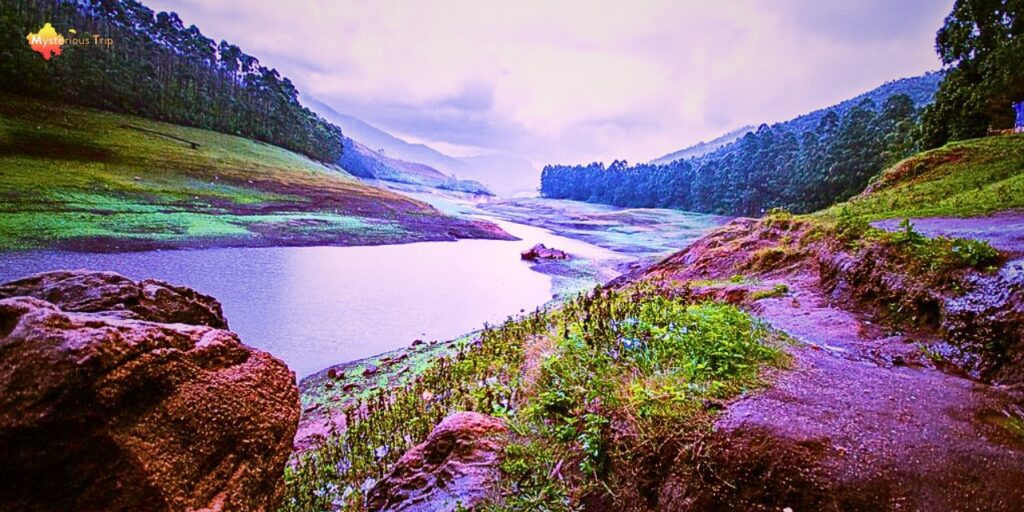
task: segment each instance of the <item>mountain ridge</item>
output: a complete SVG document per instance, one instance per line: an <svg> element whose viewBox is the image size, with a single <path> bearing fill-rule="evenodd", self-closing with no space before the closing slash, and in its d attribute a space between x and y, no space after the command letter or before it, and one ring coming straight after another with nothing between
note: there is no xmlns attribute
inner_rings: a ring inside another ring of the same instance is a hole
<svg viewBox="0 0 1024 512"><path fill-rule="evenodd" d="M915 107L920 108L932 102L934 94L945 73L941 71L928 71L921 75L890 80L870 90L834 104L805 113L789 119L772 123L761 123L772 128L784 128L798 134L815 129L819 122L831 111L842 117L847 112L865 99L869 99L878 106L882 105L886 99L896 94L907 94L913 102ZM729 132L707 142L702 142L667 154L649 161L650 164L663 165L686 157L698 158L715 154L740 139L748 132L757 131L757 126L750 125ZM700 151L704 146L713 144L721 140L728 140L709 151Z"/></svg>
<svg viewBox="0 0 1024 512"><path fill-rule="evenodd" d="M375 151L383 150L385 156L408 162L427 165L455 179L466 179L479 182L498 195L508 196L534 191L539 184L539 172L526 159L498 153L461 157L448 155L425 144L408 142L359 118L340 112L318 99L305 96L304 101L309 107L325 118L341 127L346 136Z"/></svg>

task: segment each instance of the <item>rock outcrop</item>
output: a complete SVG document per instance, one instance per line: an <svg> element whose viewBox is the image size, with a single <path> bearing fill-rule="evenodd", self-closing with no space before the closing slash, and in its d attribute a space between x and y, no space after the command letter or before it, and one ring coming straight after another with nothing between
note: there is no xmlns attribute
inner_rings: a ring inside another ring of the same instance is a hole
<svg viewBox="0 0 1024 512"><path fill-rule="evenodd" d="M56 271L39 274L0 285L0 299L20 296L33 297L47 301L68 312L103 312L124 317L167 323L182 323L228 329L227 322L223 315L220 304L212 297L201 294L187 287L175 286L162 281L151 279L135 282L119 274L111 272L65 271Z"/></svg>
<svg viewBox="0 0 1024 512"><path fill-rule="evenodd" d="M447 417L431 432L426 441L404 454L389 473L374 486L369 495L368 509L372 511L411 512L437 512L454 511L461 507L468 509L493 496L495 485L499 478L499 463L504 444L503 440L507 429L501 420L474 412L460 412Z"/></svg>
<svg viewBox="0 0 1024 512"><path fill-rule="evenodd" d="M282 494L282 477L299 417L298 393L293 374L281 360L242 344L234 333L214 327L226 325L217 302L192 290L154 281L135 282L111 273L66 272L45 274L0 286L4 299L0 300L0 461L0 511L164 511L209 510L274 511Z"/></svg>
<svg viewBox="0 0 1024 512"><path fill-rule="evenodd" d="M571 257L565 252L561 250L546 247L544 244L537 244L528 250L521 252L521 259L529 261L534 261L539 259L552 260L565 260Z"/></svg>

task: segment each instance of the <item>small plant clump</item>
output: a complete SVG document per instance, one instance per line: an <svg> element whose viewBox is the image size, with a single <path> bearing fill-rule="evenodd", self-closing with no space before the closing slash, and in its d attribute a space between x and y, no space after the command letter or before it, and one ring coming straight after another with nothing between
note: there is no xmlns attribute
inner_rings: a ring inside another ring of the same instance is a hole
<svg viewBox="0 0 1024 512"><path fill-rule="evenodd" d="M616 291L600 289L567 301L559 309L538 311L481 332L478 341L461 344L455 355L440 358L404 387L384 389L344 411L346 430L335 433L319 447L304 454L286 473L287 495L282 511L361 510L368 491L406 450L423 441L437 422L455 411L470 410L505 418L513 437L501 465L503 501L486 505L489 510L575 510L584 496L628 484L624 470L644 472L644 461L669 446L682 451L708 429L715 410L706 408L708 401L724 401L758 384L763 366L784 364L779 335L733 306L716 303L696 303L687 296L647 283ZM538 375L528 380L523 378L527 340L540 336L550 339L552 348L540 356Z"/></svg>
<svg viewBox="0 0 1024 512"><path fill-rule="evenodd" d="M795 255L792 251L785 247L779 247L767 247L756 251L751 254L749 261L747 265L749 269L756 271L769 271L774 269Z"/></svg>
<svg viewBox="0 0 1024 512"><path fill-rule="evenodd" d="M900 229L892 233L886 233L881 237L884 242L900 250L914 262L919 270L935 273L941 273L964 267L986 269L1001 261L1001 254L987 242L978 240L940 236L930 238L914 230L912 222L907 218L900 222Z"/></svg>
<svg viewBox="0 0 1024 512"><path fill-rule="evenodd" d="M754 301L769 298L773 298L782 297L789 293L789 289L788 285L779 283L773 286L773 288L765 290L761 290L754 292L751 296Z"/></svg>
<svg viewBox="0 0 1024 512"><path fill-rule="evenodd" d="M1015 405L1009 407L1003 412L1006 417L1005 428L1011 433L1023 439L1024 439L1024 408Z"/></svg>

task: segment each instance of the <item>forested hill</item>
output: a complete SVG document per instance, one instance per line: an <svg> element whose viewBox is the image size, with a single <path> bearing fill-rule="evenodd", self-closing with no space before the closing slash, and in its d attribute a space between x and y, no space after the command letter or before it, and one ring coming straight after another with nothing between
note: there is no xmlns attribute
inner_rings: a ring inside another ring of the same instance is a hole
<svg viewBox="0 0 1024 512"><path fill-rule="evenodd" d="M778 126L797 133L801 133L814 130L829 112L834 112L841 117L867 99L877 105L881 105L890 97L897 94L903 94L908 96L916 107L920 108L932 102L935 94L944 76L944 72L938 72L930 72L920 76L909 78L904 78L888 82L870 91L839 103L833 106L811 112L778 124Z"/></svg>
<svg viewBox="0 0 1024 512"><path fill-rule="evenodd" d="M831 107L771 126L763 125L733 143L698 158L676 161L666 164L639 164L632 166L618 160L606 167L602 162L576 166L552 165L544 167L541 179L542 197L588 201L631 207L664 207L711 213L742 215L759 215L771 208L782 207L798 212L813 211L858 194L885 166L916 152L914 129L922 107L930 102L942 78L938 72L917 77L890 82L874 90Z"/></svg>
<svg viewBox="0 0 1024 512"><path fill-rule="evenodd" d="M134 0L4 0L0 5L0 87L11 92L131 114L164 121L245 136L295 151L320 161L337 162L343 148L341 130L301 105L296 88L289 80L225 40L218 43L202 34L194 25L186 27L176 13L157 13ZM87 40L90 44L64 44L60 54L45 60L26 43L26 35L39 31L48 22L66 39ZM112 45L94 44L93 35L111 39Z"/></svg>
<svg viewBox="0 0 1024 512"><path fill-rule="evenodd" d="M701 142L650 161L651 164L667 164L682 159L694 158L706 155L723 147L735 141L743 136L747 133L757 129L753 126L745 126L725 134L706 142Z"/></svg>

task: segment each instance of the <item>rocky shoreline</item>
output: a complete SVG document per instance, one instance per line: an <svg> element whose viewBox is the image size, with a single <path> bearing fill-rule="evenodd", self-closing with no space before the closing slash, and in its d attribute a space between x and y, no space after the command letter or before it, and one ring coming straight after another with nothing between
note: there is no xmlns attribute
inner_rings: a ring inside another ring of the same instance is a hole
<svg viewBox="0 0 1024 512"><path fill-rule="evenodd" d="M277 510L283 494L281 476L289 456L300 411L294 373L280 360L243 344L228 328L217 300L188 289L153 280L135 282L114 273L68 271L42 274L0 286L0 460L0 509L11 511L210 510Z"/></svg>
<svg viewBox="0 0 1024 512"><path fill-rule="evenodd" d="M734 304L789 337L787 366L763 371L764 386L729 400L704 403L714 418L712 430L700 442L703 463L645 467L643 488L618 488L619 497L598 492L585 498L588 509L665 510L889 509L956 509L966 503L984 510L1015 510L1024 505L1024 440L1011 429L1021 402L1024 289L1018 260L1003 261L995 270L960 266L944 274L924 272L899 251L899 232L872 244L846 244L818 220L779 213L760 219L739 219L655 265L640 268L609 283L606 288L628 290L643 282L696 303ZM12 462L0 470L0 508L7 510L277 510L286 492L284 470L347 429L350 414L400 389L412 389L438 361L459 362L484 345L482 331L446 343L411 339L408 348L328 368L296 384L294 373L270 355L246 346L232 333L215 298L157 280L134 281L112 273L60 270L0 285L0 455ZM469 412L445 416L365 489L367 510L445 510L503 499L504 460L515 442L506 420ZM535 380L549 346L535 336L526 340L523 375ZM1010 339L1003 352L991 353L977 339ZM999 242L1004 255L1017 256L1024 250ZM556 259L538 265L566 266L580 260ZM675 446L669 457L683 457L691 448ZM998 242L1019 236L1001 229Z"/></svg>

